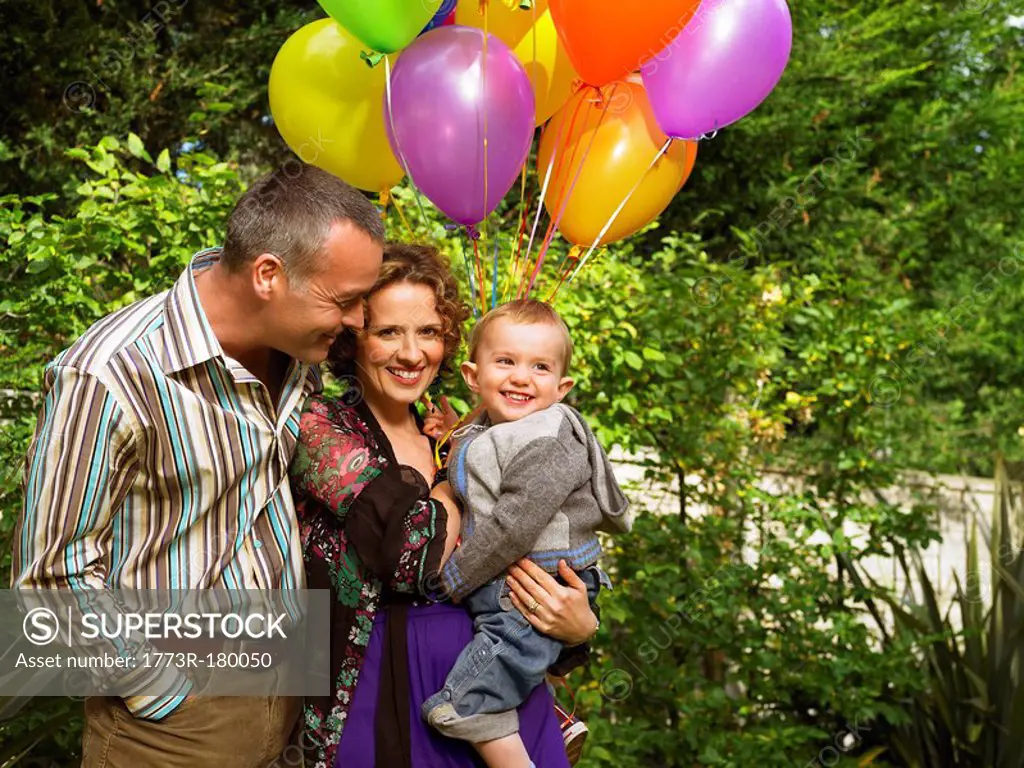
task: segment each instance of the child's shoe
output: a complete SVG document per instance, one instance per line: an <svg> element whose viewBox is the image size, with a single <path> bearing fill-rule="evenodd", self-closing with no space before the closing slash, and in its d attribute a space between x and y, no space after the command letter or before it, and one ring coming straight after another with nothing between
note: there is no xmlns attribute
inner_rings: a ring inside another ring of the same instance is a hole
<svg viewBox="0 0 1024 768"><path fill-rule="evenodd" d="M566 711L556 702L555 709L559 717L566 753L570 766L574 766L580 760L585 742L589 732L588 728L585 723Z"/></svg>

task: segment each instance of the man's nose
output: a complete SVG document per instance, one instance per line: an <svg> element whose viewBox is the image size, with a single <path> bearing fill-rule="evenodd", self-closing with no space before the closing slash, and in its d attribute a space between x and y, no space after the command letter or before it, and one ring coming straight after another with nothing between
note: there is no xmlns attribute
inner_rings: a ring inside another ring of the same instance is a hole
<svg viewBox="0 0 1024 768"><path fill-rule="evenodd" d="M363 303L358 301L352 308L343 314L342 321L343 326L357 330L362 329L365 321Z"/></svg>

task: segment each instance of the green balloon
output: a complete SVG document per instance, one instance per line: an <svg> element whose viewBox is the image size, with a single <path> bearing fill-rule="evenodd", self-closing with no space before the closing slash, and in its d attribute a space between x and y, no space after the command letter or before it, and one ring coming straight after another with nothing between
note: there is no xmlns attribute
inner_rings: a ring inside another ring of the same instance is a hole
<svg viewBox="0 0 1024 768"><path fill-rule="evenodd" d="M384 53L394 53L405 47L420 34L439 9L442 0L317 0L322 8L338 23L370 49Z"/></svg>

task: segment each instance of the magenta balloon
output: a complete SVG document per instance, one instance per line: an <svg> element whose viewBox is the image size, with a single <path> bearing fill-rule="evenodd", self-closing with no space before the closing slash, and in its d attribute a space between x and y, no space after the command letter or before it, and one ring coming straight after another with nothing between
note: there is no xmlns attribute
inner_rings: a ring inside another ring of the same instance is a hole
<svg viewBox="0 0 1024 768"><path fill-rule="evenodd" d="M484 33L477 29L457 25L438 28L422 35L401 52L392 74L391 116L385 95L385 120L392 149L416 186L445 214L459 224L470 225L480 222L498 205L519 174L528 155L534 132L534 97L529 77L509 47L496 37L489 34L484 57ZM488 139L486 153L486 197L485 201L484 136Z"/></svg>
<svg viewBox="0 0 1024 768"><path fill-rule="evenodd" d="M642 75L657 121L666 134L675 138L694 139L739 120L758 106L774 88L787 65L792 45L792 20L785 0L704 0L698 11L672 43L642 65Z"/></svg>

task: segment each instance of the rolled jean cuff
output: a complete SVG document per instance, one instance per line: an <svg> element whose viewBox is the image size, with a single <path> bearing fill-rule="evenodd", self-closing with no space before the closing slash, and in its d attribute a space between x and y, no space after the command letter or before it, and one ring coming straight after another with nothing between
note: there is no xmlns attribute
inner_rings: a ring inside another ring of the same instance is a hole
<svg viewBox="0 0 1024 768"><path fill-rule="evenodd" d="M502 712L461 716L456 711L453 705L436 694L424 702L422 709L424 719L441 734L447 737L475 743L480 743L512 735L519 732L519 717L515 709Z"/></svg>

